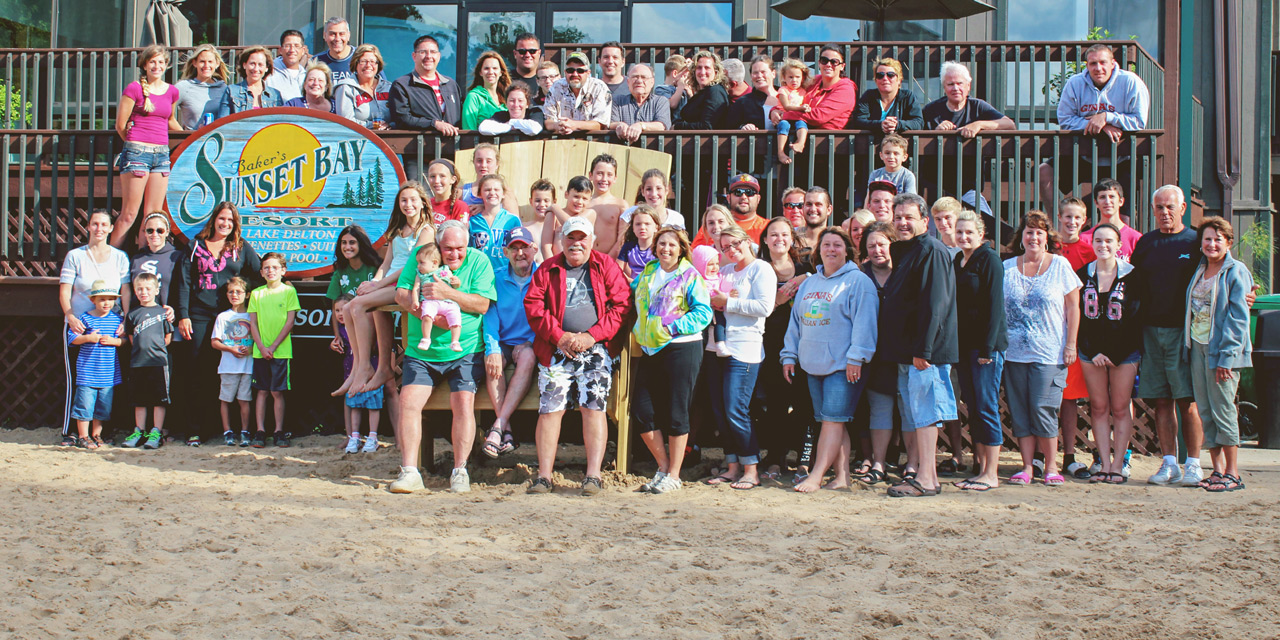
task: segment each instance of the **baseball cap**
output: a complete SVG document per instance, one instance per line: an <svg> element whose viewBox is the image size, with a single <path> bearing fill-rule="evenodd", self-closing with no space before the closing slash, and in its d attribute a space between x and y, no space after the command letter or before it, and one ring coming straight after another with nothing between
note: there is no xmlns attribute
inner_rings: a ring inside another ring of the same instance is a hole
<svg viewBox="0 0 1280 640"><path fill-rule="evenodd" d="M108 285L105 280L100 279L93 282L88 292L87 296L90 298L101 296L120 298L118 288L113 288Z"/></svg>
<svg viewBox="0 0 1280 640"><path fill-rule="evenodd" d="M759 195L760 189L760 185L757 179L753 176L749 174L744 173L736 176L731 180L727 188L729 192L739 188L747 188L753 190Z"/></svg>
<svg viewBox="0 0 1280 640"><path fill-rule="evenodd" d="M523 242L531 246L535 245L534 238L532 232L525 227L518 227L510 232L506 245L508 247L517 242Z"/></svg>
<svg viewBox="0 0 1280 640"><path fill-rule="evenodd" d="M566 237L571 233L576 232L580 232L584 233L588 236L594 236L594 228L592 223L585 218L579 217L572 217L565 222L561 229L562 235Z"/></svg>
<svg viewBox="0 0 1280 640"><path fill-rule="evenodd" d="M873 192L882 190L887 191L896 196L898 192L896 185L890 181L882 180L877 180L869 183L867 191L868 195Z"/></svg>
<svg viewBox="0 0 1280 640"><path fill-rule="evenodd" d="M580 51L576 51L569 54L566 60L566 64L569 62L578 62L589 67L590 65L589 59L585 53Z"/></svg>

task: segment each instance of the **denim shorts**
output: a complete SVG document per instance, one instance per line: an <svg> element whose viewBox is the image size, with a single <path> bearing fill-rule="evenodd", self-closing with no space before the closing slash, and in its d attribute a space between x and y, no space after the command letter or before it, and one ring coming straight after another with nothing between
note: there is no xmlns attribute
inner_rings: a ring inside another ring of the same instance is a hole
<svg viewBox="0 0 1280 640"><path fill-rule="evenodd" d="M943 422L959 419L955 394L950 375L951 366L947 364L935 364L922 371L918 370L912 365L900 365L898 367L898 391L899 409L902 419L902 432L909 432Z"/></svg>
<svg viewBox="0 0 1280 640"><path fill-rule="evenodd" d="M1141 362L1142 356L1141 351L1136 351L1124 357L1123 361L1113 363L1117 365L1137 364ZM1082 361L1089 362L1091 365L1093 359L1098 354L1088 354L1080 353L1077 362Z"/></svg>
<svg viewBox="0 0 1280 640"><path fill-rule="evenodd" d="M71 414L72 419L80 421L105 420L110 419L112 408L114 387L107 387L99 388L76 385L74 395L74 399Z"/></svg>
<svg viewBox="0 0 1280 640"><path fill-rule="evenodd" d="M846 376L846 371L842 369L824 376L808 375L808 386L816 420L824 422L851 422L863 388L861 377L857 383L850 383Z"/></svg>
<svg viewBox="0 0 1280 640"><path fill-rule="evenodd" d="M126 142L123 150L117 157L115 166L122 173L130 172L139 177L149 173L159 173L164 176L168 176L171 170L169 149L160 146Z"/></svg>

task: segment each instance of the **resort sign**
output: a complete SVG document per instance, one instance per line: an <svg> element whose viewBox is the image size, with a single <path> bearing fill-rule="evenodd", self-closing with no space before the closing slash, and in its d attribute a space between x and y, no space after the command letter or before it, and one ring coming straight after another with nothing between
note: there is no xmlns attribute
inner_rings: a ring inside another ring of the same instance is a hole
<svg viewBox="0 0 1280 640"><path fill-rule="evenodd" d="M192 133L174 152L167 196L168 211L177 234L189 241L203 229L215 204L225 201L235 204L241 215L241 234L260 255L273 251L286 255L291 277L319 276L331 271L337 235L344 226L358 223L375 238L386 226L390 204L405 175L396 155L375 135L345 118L313 110L284 107L249 111L225 117Z"/></svg>

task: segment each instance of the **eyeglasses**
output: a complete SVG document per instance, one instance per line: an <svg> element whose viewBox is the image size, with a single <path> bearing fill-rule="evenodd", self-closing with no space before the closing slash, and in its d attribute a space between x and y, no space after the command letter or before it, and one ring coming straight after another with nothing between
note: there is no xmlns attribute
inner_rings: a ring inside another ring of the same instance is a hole
<svg viewBox="0 0 1280 640"><path fill-rule="evenodd" d="M415 50L414 53L416 55L426 55L430 53L439 53L439 50Z"/></svg>
<svg viewBox="0 0 1280 640"><path fill-rule="evenodd" d="M145 233L148 235L163 235L167 233L167 229L145 229Z"/></svg>
<svg viewBox="0 0 1280 640"><path fill-rule="evenodd" d="M825 57L826 56L819 58L819 65L830 65L835 66L844 64L843 60L837 58Z"/></svg>
<svg viewBox="0 0 1280 640"><path fill-rule="evenodd" d="M525 55L535 55L539 53L540 49L535 48L531 49L514 49L515 54L524 56Z"/></svg>
<svg viewBox="0 0 1280 640"><path fill-rule="evenodd" d="M747 197L759 195L757 191L747 188L737 188L730 191L730 194L741 197Z"/></svg>
<svg viewBox="0 0 1280 640"><path fill-rule="evenodd" d="M875 72L875 79L893 79L897 77L897 73L892 71L888 72Z"/></svg>
<svg viewBox="0 0 1280 640"><path fill-rule="evenodd" d="M741 239L734 239L722 243L727 248L731 247L735 249L740 247L744 243L748 241Z"/></svg>
<svg viewBox="0 0 1280 640"><path fill-rule="evenodd" d="M567 75L573 75L586 74L589 72L587 68L583 67L566 67L563 72Z"/></svg>
<svg viewBox="0 0 1280 640"><path fill-rule="evenodd" d="M289 43L290 44L286 44L280 45L280 48L285 50L302 49L306 45Z"/></svg>
<svg viewBox="0 0 1280 640"><path fill-rule="evenodd" d="M559 78L561 76L557 73L558 74L545 74L537 76L537 80L542 81L553 81Z"/></svg>

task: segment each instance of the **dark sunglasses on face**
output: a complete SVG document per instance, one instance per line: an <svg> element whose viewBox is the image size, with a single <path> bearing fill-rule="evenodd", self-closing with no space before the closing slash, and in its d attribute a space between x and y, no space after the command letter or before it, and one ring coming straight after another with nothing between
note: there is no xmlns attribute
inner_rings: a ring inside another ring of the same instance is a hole
<svg viewBox="0 0 1280 640"><path fill-rule="evenodd" d="M825 65L831 65L835 66L844 64L842 60L837 58L825 57L826 56L819 58L819 63Z"/></svg>
<svg viewBox="0 0 1280 640"><path fill-rule="evenodd" d="M875 72L875 79L893 79L897 77L897 73L891 71L889 72Z"/></svg>
<svg viewBox="0 0 1280 640"><path fill-rule="evenodd" d="M563 72L567 75L585 74L588 73L588 69L584 67L566 67Z"/></svg>
<svg viewBox="0 0 1280 640"><path fill-rule="evenodd" d="M534 55L538 53L540 49L534 48L532 49L515 49L515 53L518 55Z"/></svg>
<svg viewBox="0 0 1280 640"><path fill-rule="evenodd" d="M784 208L789 209L802 209L805 203L802 202L793 202L789 203L783 203Z"/></svg>
<svg viewBox="0 0 1280 640"><path fill-rule="evenodd" d="M741 197L748 197L757 195L757 192L753 190L745 188L737 188L729 192L733 195Z"/></svg>
<svg viewBox="0 0 1280 640"><path fill-rule="evenodd" d="M145 233L149 235L163 235L167 233L167 230L163 229L145 229Z"/></svg>

